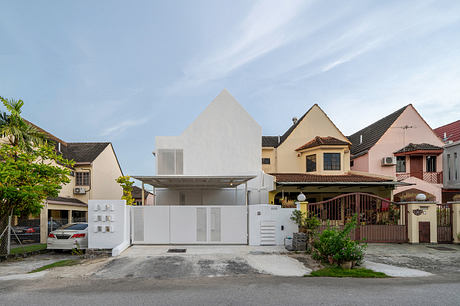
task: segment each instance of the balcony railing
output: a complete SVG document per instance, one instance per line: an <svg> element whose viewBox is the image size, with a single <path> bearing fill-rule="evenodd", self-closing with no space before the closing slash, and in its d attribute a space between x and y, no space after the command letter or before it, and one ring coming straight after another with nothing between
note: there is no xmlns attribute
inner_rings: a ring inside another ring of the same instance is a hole
<svg viewBox="0 0 460 306"><path fill-rule="evenodd" d="M410 177L415 177L423 180L430 183L435 184L442 184L443 182L443 173L442 171L440 172L420 172L400 173L396 173L397 180L402 180L406 179Z"/></svg>

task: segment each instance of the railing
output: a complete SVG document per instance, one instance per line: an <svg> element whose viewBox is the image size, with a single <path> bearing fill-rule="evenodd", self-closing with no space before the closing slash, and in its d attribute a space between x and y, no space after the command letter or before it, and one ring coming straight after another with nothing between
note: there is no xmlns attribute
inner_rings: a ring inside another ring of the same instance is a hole
<svg viewBox="0 0 460 306"><path fill-rule="evenodd" d="M440 172L420 172L400 173L396 173L396 177L398 181L406 179L410 177L415 177L423 180L429 183L436 184L442 184L443 180L443 173L442 171Z"/></svg>
<svg viewBox="0 0 460 306"><path fill-rule="evenodd" d="M448 243L452 242L453 238L452 231L453 216L452 211L452 204L437 204L437 237L438 243Z"/></svg>
<svg viewBox="0 0 460 306"><path fill-rule="evenodd" d="M338 196L329 200L325 201L308 204L308 213L317 217L321 222L320 230L324 230L328 226L336 226L340 228L352 220L353 216L357 216L358 225L355 231L351 234L351 238L357 240L365 240L368 242L406 242L408 237L406 224L407 216L406 206L395 203L387 199L373 195L364 193L351 193Z"/></svg>

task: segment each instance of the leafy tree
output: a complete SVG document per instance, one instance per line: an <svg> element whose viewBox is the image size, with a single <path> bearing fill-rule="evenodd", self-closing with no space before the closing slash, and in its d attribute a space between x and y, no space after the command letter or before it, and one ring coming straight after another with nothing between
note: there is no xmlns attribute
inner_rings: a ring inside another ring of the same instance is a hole
<svg viewBox="0 0 460 306"><path fill-rule="evenodd" d="M0 113L0 138L4 138L8 144L17 147L23 151L29 152L33 151L33 148L42 144L45 142L45 138L43 134L27 122L21 117L22 107L25 104L22 100L6 99L0 96L0 99L4 106L9 111L9 115L6 112Z"/></svg>
<svg viewBox="0 0 460 306"><path fill-rule="evenodd" d="M132 194L133 186L134 182L130 181L130 176L121 176L116 179L116 182L122 187L123 191L122 200L126 200L126 204L129 205L133 205L134 203L134 197L133 199Z"/></svg>
<svg viewBox="0 0 460 306"><path fill-rule="evenodd" d="M54 148L48 145L44 144L36 148L30 152L23 151L18 146L14 146L7 144L1 144L0 150L0 233L3 232L8 223L8 219L13 213L17 215L24 214L39 214L42 207L42 203L49 197L57 197L63 184L70 182L69 176L70 170L67 166L72 166L72 163L64 159L61 155L57 154ZM4 234L1 241L3 246L6 242Z"/></svg>

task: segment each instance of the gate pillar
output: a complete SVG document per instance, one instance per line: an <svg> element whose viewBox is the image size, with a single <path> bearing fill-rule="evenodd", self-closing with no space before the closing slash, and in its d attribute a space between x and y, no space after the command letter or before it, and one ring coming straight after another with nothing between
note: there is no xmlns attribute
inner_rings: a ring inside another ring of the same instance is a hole
<svg viewBox="0 0 460 306"><path fill-rule="evenodd" d="M452 202L448 204L452 204L452 211L451 209L452 215L452 229L453 239L454 243L460 243L459 234L460 236L460 202L456 201L458 202Z"/></svg>
<svg viewBox="0 0 460 306"><path fill-rule="evenodd" d="M437 206L436 202L414 201L416 202L408 202L403 204L407 204L407 217L408 237L409 243L419 243L420 228L419 227L420 222L430 222L430 243L437 243Z"/></svg>

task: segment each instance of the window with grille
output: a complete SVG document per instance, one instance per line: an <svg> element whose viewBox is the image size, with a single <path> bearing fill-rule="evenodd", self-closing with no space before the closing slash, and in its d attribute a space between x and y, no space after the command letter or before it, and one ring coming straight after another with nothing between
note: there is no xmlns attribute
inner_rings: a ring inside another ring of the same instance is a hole
<svg viewBox="0 0 460 306"><path fill-rule="evenodd" d="M325 170L339 170L341 169L340 158L341 153L324 153L323 157L324 169Z"/></svg>
<svg viewBox="0 0 460 306"><path fill-rule="evenodd" d="M79 186L90 186L90 172L77 172L75 173L76 177L76 185Z"/></svg>
<svg viewBox="0 0 460 306"><path fill-rule="evenodd" d="M183 174L183 149L159 149L158 152L158 171L157 171L159 175L168 175Z"/></svg>
<svg viewBox="0 0 460 306"><path fill-rule="evenodd" d="M315 172L316 170L316 154L312 154L314 155L310 155L306 156L306 172Z"/></svg>
<svg viewBox="0 0 460 306"><path fill-rule="evenodd" d="M262 164L270 164L270 158L262 158Z"/></svg>
<svg viewBox="0 0 460 306"><path fill-rule="evenodd" d="M404 156L397 156L396 161L397 161L396 166L396 172L401 173L405 173L406 171L406 157Z"/></svg>
<svg viewBox="0 0 460 306"><path fill-rule="evenodd" d="M427 156L426 159L426 172L436 172L436 156Z"/></svg>

